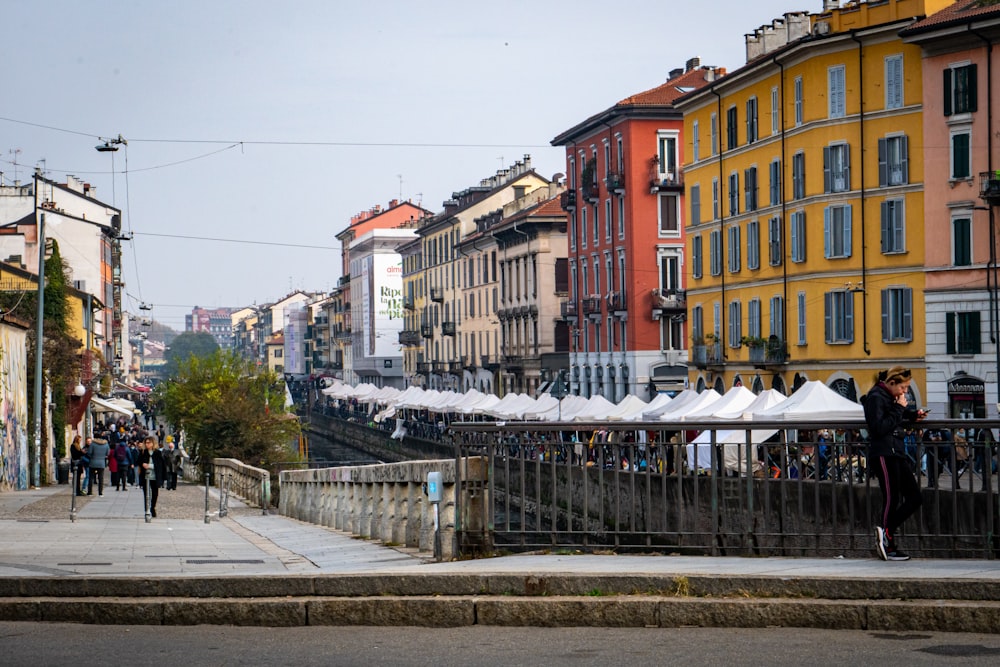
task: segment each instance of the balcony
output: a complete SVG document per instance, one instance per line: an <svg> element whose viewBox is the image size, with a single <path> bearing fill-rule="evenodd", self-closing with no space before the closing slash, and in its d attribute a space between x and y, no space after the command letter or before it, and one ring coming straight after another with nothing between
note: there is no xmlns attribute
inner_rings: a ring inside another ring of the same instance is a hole
<svg viewBox="0 0 1000 667"><path fill-rule="evenodd" d="M691 349L692 355L692 361L696 368L703 370L711 366L718 366L724 363L721 344L715 342L707 344L699 344L693 345Z"/></svg>
<svg viewBox="0 0 1000 667"><path fill-rule="evenodd" d="M428 324L423 324L420 328L420 333L423 338L433 338L433 327Z"/></svg>
<svg viewBox="0 0 1000 667"><path fill-rule="evenodd" d="M403 297L402 305L404 309L412 311L415 310L415 298L411 295L407 295Z"/></svg>
<svg viewBox="0 0 1000 667"><path fill-rule="evenodd" d="M626 292L622 291L616 291L610 293L608 297L608 302L609 310L613 312L617 317L626 314L627 308Z"/></svg>
<svg viewBox="0 0 1000 667"><path fill-rule="evenodd" d="M577 302L568 300L560 302L560 310L561 318L566 321L575 322L577 318Z"/></svg>
<svg viewBox="0 0 1000 667"><path fill-rule="evenodd" d="M421 332L414 330L404 330L399 332L399 342L401 345L408 346L420 345L422 339Z"/></svg>
<svg viewBox="0 0 1000 667"><path fill-rule="evenodd" d="M560 204L562 209L566 211L575 211L577 207L577 193L575 189L569 189L560 194Z"/></svg>
<svg viewBox="0 0 1000 667"><path fill-rule="evenodd" d="M662 173L657 175L651 180L650 187L650 193L655 194L663 192L683 192L684 186L682 174L678 173Z"/></svg>
<svg viewBox="0 0 1000 667"><path fill-rule="evenodd" d="M454 375L461 375L464 369L463 362L459 360L448 361L448 373Z"/></svg>
<svg viewBox="0 0 1000 667"><path fill-rule="evenodd" d="M775 335L766 340L752 345L748 349L749 361L757 368L766 368L770 366L781 365L787 363L788 357L786 342L779 340Z"/></svg>
<svg viewBox="0 0 1000 667"><path fill-rule="evenodd" d="M439 303L443 302L444 298L443 288L437 287L431 287L430 290L430 295L431 301Z"/></svg>
<svg viewBox="0 0 1000 667"><path fill-rule="evenodd" d="M352 334L351 327L346 327L337 331L334 336L337 339L350 339Z"/></svg>
<svg viewBox="0 0 1000 667"><path fill-rule="evenodd" d="M598 203L601 197L599 184L595 183L590 183L585 185L581 189L584 197L589 203L594 204Z"/></svg>
<svg viewBox="0 0 1000 667"><path fill-rule="evenodd" d="M445 363L440 361L431 361L431 374L442 375L445 371Z"/></svg>
<svg viewBox="0 0 1000 667"><path fill-rule="evenodd" d="M476 369L475 362L475 356L466 355L461 358L462 365L466 369L473 373Z"/></svg>
<svg viewBox="0 0 1000 667"><path fill-rule="evenodd" d="M682 290L675 290L656 288L651 291L652 309L652 318L657 321L663 316L668 316L686 313L686 293Z"/></svg>
<svg viewBox="0 0 1000 667"><path fill-rule="evenodd" d="M599 295L592 295L582 300L582 307L584 315L590 317L601 315L601 299Z"/></svg>
<svg viewBox="0 0 1000 667"><path fill-rule="evenodd" d="M980 172L980 196L990 207L1000 206L1000 171L995 171L991 172Z"/></svg>
<svg viewBox="0 0 1000 667"><path fill-rule="evenodd" d="M329 367L333 370L343 370L343 364L342 360L337 360L329 362Z"/></svg>
<svg viewBox="0 0 1000 667"><path fill-rule="evenodd" d="M523 356L517 355L504 355L503 359L505 368L508 370L515 370L523 368L524 360Z"/></svg>
<svg viewBox="0 0 1000 667"><path fill-rule="evenodd" d="M418 361L416 364L416 373L426 376L430 374L431 367L429 362L422 361Z"/></svg>
<svg viewBox="0 0 1000 667"><path fill-rule="evenodd" d="M624 173L609 172L606 179L607 188L609 192L613 192L617 195L622 195L626 192Z"/></svg>
<svg viewBox="0 0 1000 667"><path fill-rule="evenodd" d="M351 278L350 274L346 274L341 277L338 281L338 286L342 287L349 284Z"/></svg>
<svg viewBox="0 0 1000 667"><path fill-rule="evenodd" d="M453 321L442 321L442 334L446 336L455 336L456 332L456 323Z"/></svg>
<svg viewBox="0 0 1000 667"><path fill-rule="evenodd" d="M499 360L496 356L488 355L481 355L481 366L486 369L493 371L497 370L500 367Z"/></svg>

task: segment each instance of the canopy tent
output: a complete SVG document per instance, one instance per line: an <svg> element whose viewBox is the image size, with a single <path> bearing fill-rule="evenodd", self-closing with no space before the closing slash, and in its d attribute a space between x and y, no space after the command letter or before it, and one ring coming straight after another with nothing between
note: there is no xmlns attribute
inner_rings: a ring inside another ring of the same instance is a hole
<svg viewBox="0 0 1000 667"><path fill-rule="evenodd" d="M692 420L712 418L718 413L744 409L756 400L756 395L744 386L738 386L731 389L719 399L686 412L681 418L685 420Z"/></svg>
<svg viewBox="0 0 1000 667"><path fill-rule="evenodd" d="M134 416L133 410L121 406L111 401L99 398L96 395L91 397L92 409L95 412L116 412L130 417Z"/></svg>
<svg viewBox="0 0 1000 667"><path fill-rule="evenodd" d="M715 440L717 445L723 445L723 465L727 470L740 470L740 461L745 459L741 445L747 443L747 433L745 429L716 430ZM729 420L748 420L755 411L765 410L784 401L786 397L780 391L769 389L756 396L750 404L742 408L722 409L712 415L712 419ZM688 446L688 460L693 468L697 462L697 468L706 469L710 467L711 456L710 445L713 431L707 430L699 434ZM750 443L755 444L763 443L778 431L772 429L754 429L750 435Z"/></svg>
<svg viewBox="0 0 1000 667"><path fill-rule="evenodd" d="M778 420L820 422L830 420L864 419L864 413L861 405L845 398L828 387L821 381L808 381L787 399L769 408L752 412L752 420Z"/></svg>
<svg viewBox="0 0 1000 667"><path fill-rule="evenodd" d="M637 418L641 418L643 411L648 410L650 404L631 394L627 394L612 413L608 414L606 418L612 421L629 421Z"/></svg>
<svg viewBox="0 0 1000 667"><path fill-rule="evenodd" d="M643 414L643 420L656 420L669 411L676 410L691 401L696 400L698 392L692 389L685 389L667 402L661 403L653 409L647 409ZM656 402L655 398L651 403L651 407ZM657 394L661 396L666 394Z"/></svg>
<svg viewBox="0 0 1000 667"><path fill-rule="evenodd" d="M678 421L690 412L703 409L705 407L719 400L722 396L712 388L699 394L695 393L689 398L679 403L679 397L669 404L668 409L657 418L661 421Z"/></svg>
<svg viewBox="0 0 1000 667"><path fill-rule="evenodd" d="M601 395L597 394L589 399L583 408L574 418L575 421L597 421L604 420L607 416L615 410L616 406Z"/></svg>

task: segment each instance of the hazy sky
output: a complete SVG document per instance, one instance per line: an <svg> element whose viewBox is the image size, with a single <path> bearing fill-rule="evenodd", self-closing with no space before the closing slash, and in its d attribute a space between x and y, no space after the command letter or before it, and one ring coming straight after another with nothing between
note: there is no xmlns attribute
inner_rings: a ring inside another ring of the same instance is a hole
<svg viewBox="0 0 1000 667"><path fill-rule="evenodd" d="M340 276L338 233L356 213L401 196L437 213L445 199L528 153L542 176L564 171L563 150L548 147L553 136L633 93L657 86L690 57L732 70L744 64L744 34L791 10L820 11L823 0L782 0L682 2L633 0L521 2L428 1L243 1L52 0L5 3L0 30L5 67L0 90L0 168L6 181L27 180L36 164L59 182L70 172L97 187L97 198L123 209L124 228L135 236L123 245L128 310L149 302L156 319L178 329L192 307L240 306L276 300L292 289L329 290ZM123 135L128 147L114 154L94 151L99 138Z"/></svg>

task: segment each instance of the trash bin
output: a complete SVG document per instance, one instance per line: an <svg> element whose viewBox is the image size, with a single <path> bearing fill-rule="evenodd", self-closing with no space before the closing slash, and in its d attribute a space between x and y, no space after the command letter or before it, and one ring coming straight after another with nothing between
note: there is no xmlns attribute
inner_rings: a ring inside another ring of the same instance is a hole
<svg viewBox="0 0 1000 667"><path fill-rule="evenodd" d="M59 461L57 465L57 480L58 484L69 484L70 470L70 465L69 461Z"/></svg>

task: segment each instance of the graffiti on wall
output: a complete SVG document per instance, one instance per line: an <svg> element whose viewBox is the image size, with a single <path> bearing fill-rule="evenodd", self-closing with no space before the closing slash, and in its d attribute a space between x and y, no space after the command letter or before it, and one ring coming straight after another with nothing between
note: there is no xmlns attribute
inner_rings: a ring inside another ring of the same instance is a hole
<svg viewBox="0 0 1000 667"><path fill-rule="evenodd" d="M23 490L28 488L28 458L27 377L26 332L21 329L0 323L0 490Z"/></svg>

